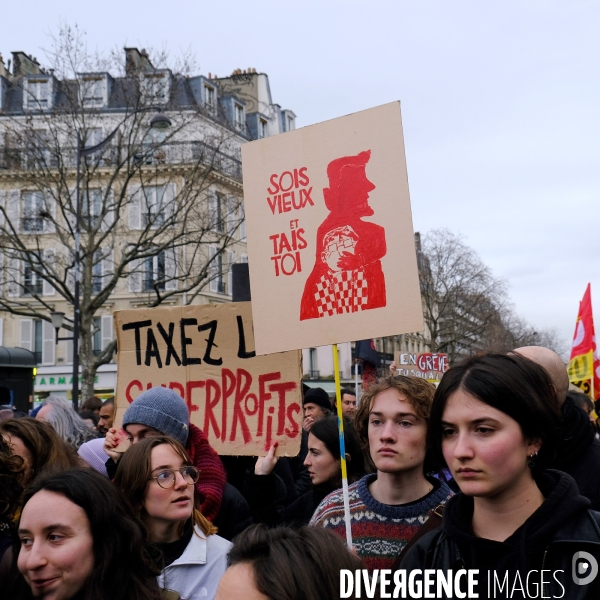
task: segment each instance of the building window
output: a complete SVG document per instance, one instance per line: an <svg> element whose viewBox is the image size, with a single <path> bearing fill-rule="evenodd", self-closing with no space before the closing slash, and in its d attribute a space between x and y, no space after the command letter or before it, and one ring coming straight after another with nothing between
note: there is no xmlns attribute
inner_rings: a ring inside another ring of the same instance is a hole
<svg viewBox="0 0 600 600"><path fill-rule="evenodd" d="M58 162L56 158L50 150L51 146L48 139L48 134L47 130L33 129L26 133L24 137L25 149L25 160L27 167L37 169L43 169L57 166Z"/></svg>
<svg viewBox="0 0 600 600"><path fill-rule="evenodd" d="M234 122L236 129L241 130L245 129L244 107L236 103L234 105Z"/></svg>
<svg viewBox="0 0 600 600"><path fill-rule="evenodd" d="M103 199L102 194L102 190L98 189L91 189L83 192L82 214L84 221L88 221L90 228L93 228L97 226L102 210L102 203Z"/></svg>
<svg viewBox="0 0 600 600"><path fill-rule="evenodd" d="M268 136L268 124L266 120L260 117L259 122L259 138L264 138Z"/></svg>
<svg viewBox="0 0 600 600"><path fill-rule="evenodd" d="M210 291L223 294L226 293L224 276L223 275L223 256L221 252L217 253L216 247L212 246L210 248L210 254L211 262L209 268L210 285L209 286Z"/></svg>
<svg viewBox="0 0 600 600"><path fill-rule="evenodd" d="M292 131L294 128L294 120L292 117L288 116L287 119L287 131Z"/></svg>
<svg viewBox="0 0 600 600"><path fill-rule="evenodd" d="M82 98L84 106L100 106L104 104L103 79L84 79L81 84L82 92Z"/></svg>
<svg viewBox="0 0 600 600"><path fill-rule="evenodd" d="M215 88L206 84L204 87L205 91L205 105L210 108L214 110L216 103L216 97Z"/></svg>
<svg viewBox="0 0 600 600"><path fill-rule="evenodd" d="M156 256L149 257L144 260L143 279L143 291L149 292L157 289L161 291L165 291L165 261L166 255L164 251L160 251Z"/></svg>
<svg viewBox="0 0 600 600"><path fill-rule="evenodd" d="M97 356L102 352L102 317L93 317L93 324L94 330L92 338L93 352L94 355Z"/></svg>
<svg viewBox="0 0 600 600"><path fill-rule="evenodd" d="M41 364L43 361L43 320L34 320L33 323L34 330L33 343L33 352L35 356L36 363Z"/></svg>
<svg viewBox="0 0 600 600"><path fill-rule="evenodd" d="M43 280L36 271L31 263L24 263L23 278L23 295L43 295Z"/></svg>
<svg viewBox="0 0 600 600"><path fill-rule="evenodd" d="M29 79L27 83L28 105L32 108L37 108L44 109L49 107L49 80L33 80Z"/></svg>
<svg viewBox="0 0 600 600"><path fill-rule="evenodd" d="M318 369L317 352L317 348L309 348L309 379L319 379L320 373Z"/></svg>
<svg viewBox="0 0 600 600"><path fill-rule="evenodd" d="M225 228L225 221L224 217L226 213L226 198L224 194L218 192L210 193L209 200L209 213L210 227L214 232L223 233Z"/></svg>
<svg viewBox="0 0 600 600"><path fill-rule="evenodd" d="M145 79L145 100L149 102L167 103L168 99L168 95L167 78L163 73L158 75L147 75Z"/></svg>
<svg viewBox="0 0 600 600"><path fill-rule="evenodd" d="M144 188L145 205L142 212L142 227L158 228L164 224L164 214L163 199L165 192L165 186L148 186Z"/></svg>
<svg viewBox="0 0 600 600"><path fill-rule="evenodd" d="M25 232L43 232L44 200L43 193L39 191L33 192L24 192L23 194L22 209L22 230Z"/></svg>
<svg viewBox="0 0 600 600"><path fill-rule="evenodd" d="M92 267L92 291L94 294L98 294L102 291L103 283L103 253L98 250L94 254L94 263Z"/></svg>

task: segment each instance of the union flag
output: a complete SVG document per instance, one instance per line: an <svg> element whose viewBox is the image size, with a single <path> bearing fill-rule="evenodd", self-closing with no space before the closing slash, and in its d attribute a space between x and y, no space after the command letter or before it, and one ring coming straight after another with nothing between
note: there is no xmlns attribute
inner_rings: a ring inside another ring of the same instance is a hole
<svg viewBox="0 0 600 600"><path fill-rule="evenodd" d="M591 284L588 285L579 308L571 354L568 369L569 378L570 382L576 385L593 400L600 399L600 362L597 351L593 320L591 296Z"/></svg>

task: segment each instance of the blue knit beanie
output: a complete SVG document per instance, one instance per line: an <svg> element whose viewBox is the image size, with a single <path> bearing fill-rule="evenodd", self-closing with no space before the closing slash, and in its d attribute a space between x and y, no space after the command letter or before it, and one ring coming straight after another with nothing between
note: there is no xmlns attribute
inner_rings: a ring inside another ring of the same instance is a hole
<svg viewBox="0 0 600 600"><path fill-rule="evenodd" d="M186 444L189 432L189 412L186 404L179 394L170 389L161 386L151 388L138 396L126 411L123 418L123 427L129 424L139 424L151 427L163 434L171 436L184 445Z"/></svg>

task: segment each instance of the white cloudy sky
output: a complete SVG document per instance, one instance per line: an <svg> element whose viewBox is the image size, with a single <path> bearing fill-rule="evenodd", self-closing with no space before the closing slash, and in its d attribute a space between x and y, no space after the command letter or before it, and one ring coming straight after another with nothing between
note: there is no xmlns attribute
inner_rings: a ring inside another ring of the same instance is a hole
<svg viewBox="0 0 600 600"><path fill-rule="evenodd" d="M102 51L127 45L169 49L174 57L188 50L196 55L200 71L228 75L233 69L253 67L269 74L274 101L297 113L299 127L399 99L402 104L405 139L415 229L422 232L443 226L461 234L498 276L507 279L517 312L537 328L556 327L567 344L572 338L578 303L588 282L592 283L596 314L600 316L600 88L600 3L590 0L410 0L322 0L298 1L106 0L94 3L68 0L32 1L25 6L14 2L3 5L0 50L6 58L16 49L41 57L61 19L86 31L89 48Z"/></svg>

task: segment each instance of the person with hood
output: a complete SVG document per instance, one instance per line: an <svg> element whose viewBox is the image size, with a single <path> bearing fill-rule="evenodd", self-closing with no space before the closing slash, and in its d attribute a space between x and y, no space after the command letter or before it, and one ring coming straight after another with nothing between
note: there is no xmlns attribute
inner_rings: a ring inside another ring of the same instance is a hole
<svg viewBox="0 0 600 600"><path fill-rule="evenodd" d="M600 561L600 513L590 510L590 501L581 495L574 480L563 472L545 469L551 462L561 437L560 411L555 388L547 372L537 364L519 354L490 354L471 358L446 372L435 394L430 421L428 442L438 459L450 469L461 491L446 504L440 528L423 535L404 556L400 566L408 571L415 569L478 569L476 592L482 598L567 598L571 600L592 600L600 597L600 578L593 578L593 561ZM578 555L589 558L576 564ZM438 594L439 599L457 596Z"/></svg>
<svg viewBox="0 0 600 600"><path fill-rule="evenodd" d="M184 446L193 464L202 473L195 485L200 501L200 510L207 519L218 527L221 536L230 539L241 530L252 523L248 506L246 502L239 492L226 482L225 470L218 455L210 445L207 437L202 430L190 422L188 408L181 396L172 390L162 387L154 387L140 394L131 404L124 414L122 426L130 441L134 444L147 437L159 435L168 435L174 438ZM104 450L111 459L106 464L108 475L112 480L116 472L116 464L123 454L114 450L120 442L116 429L111 428L105 437Z"/></svg>

